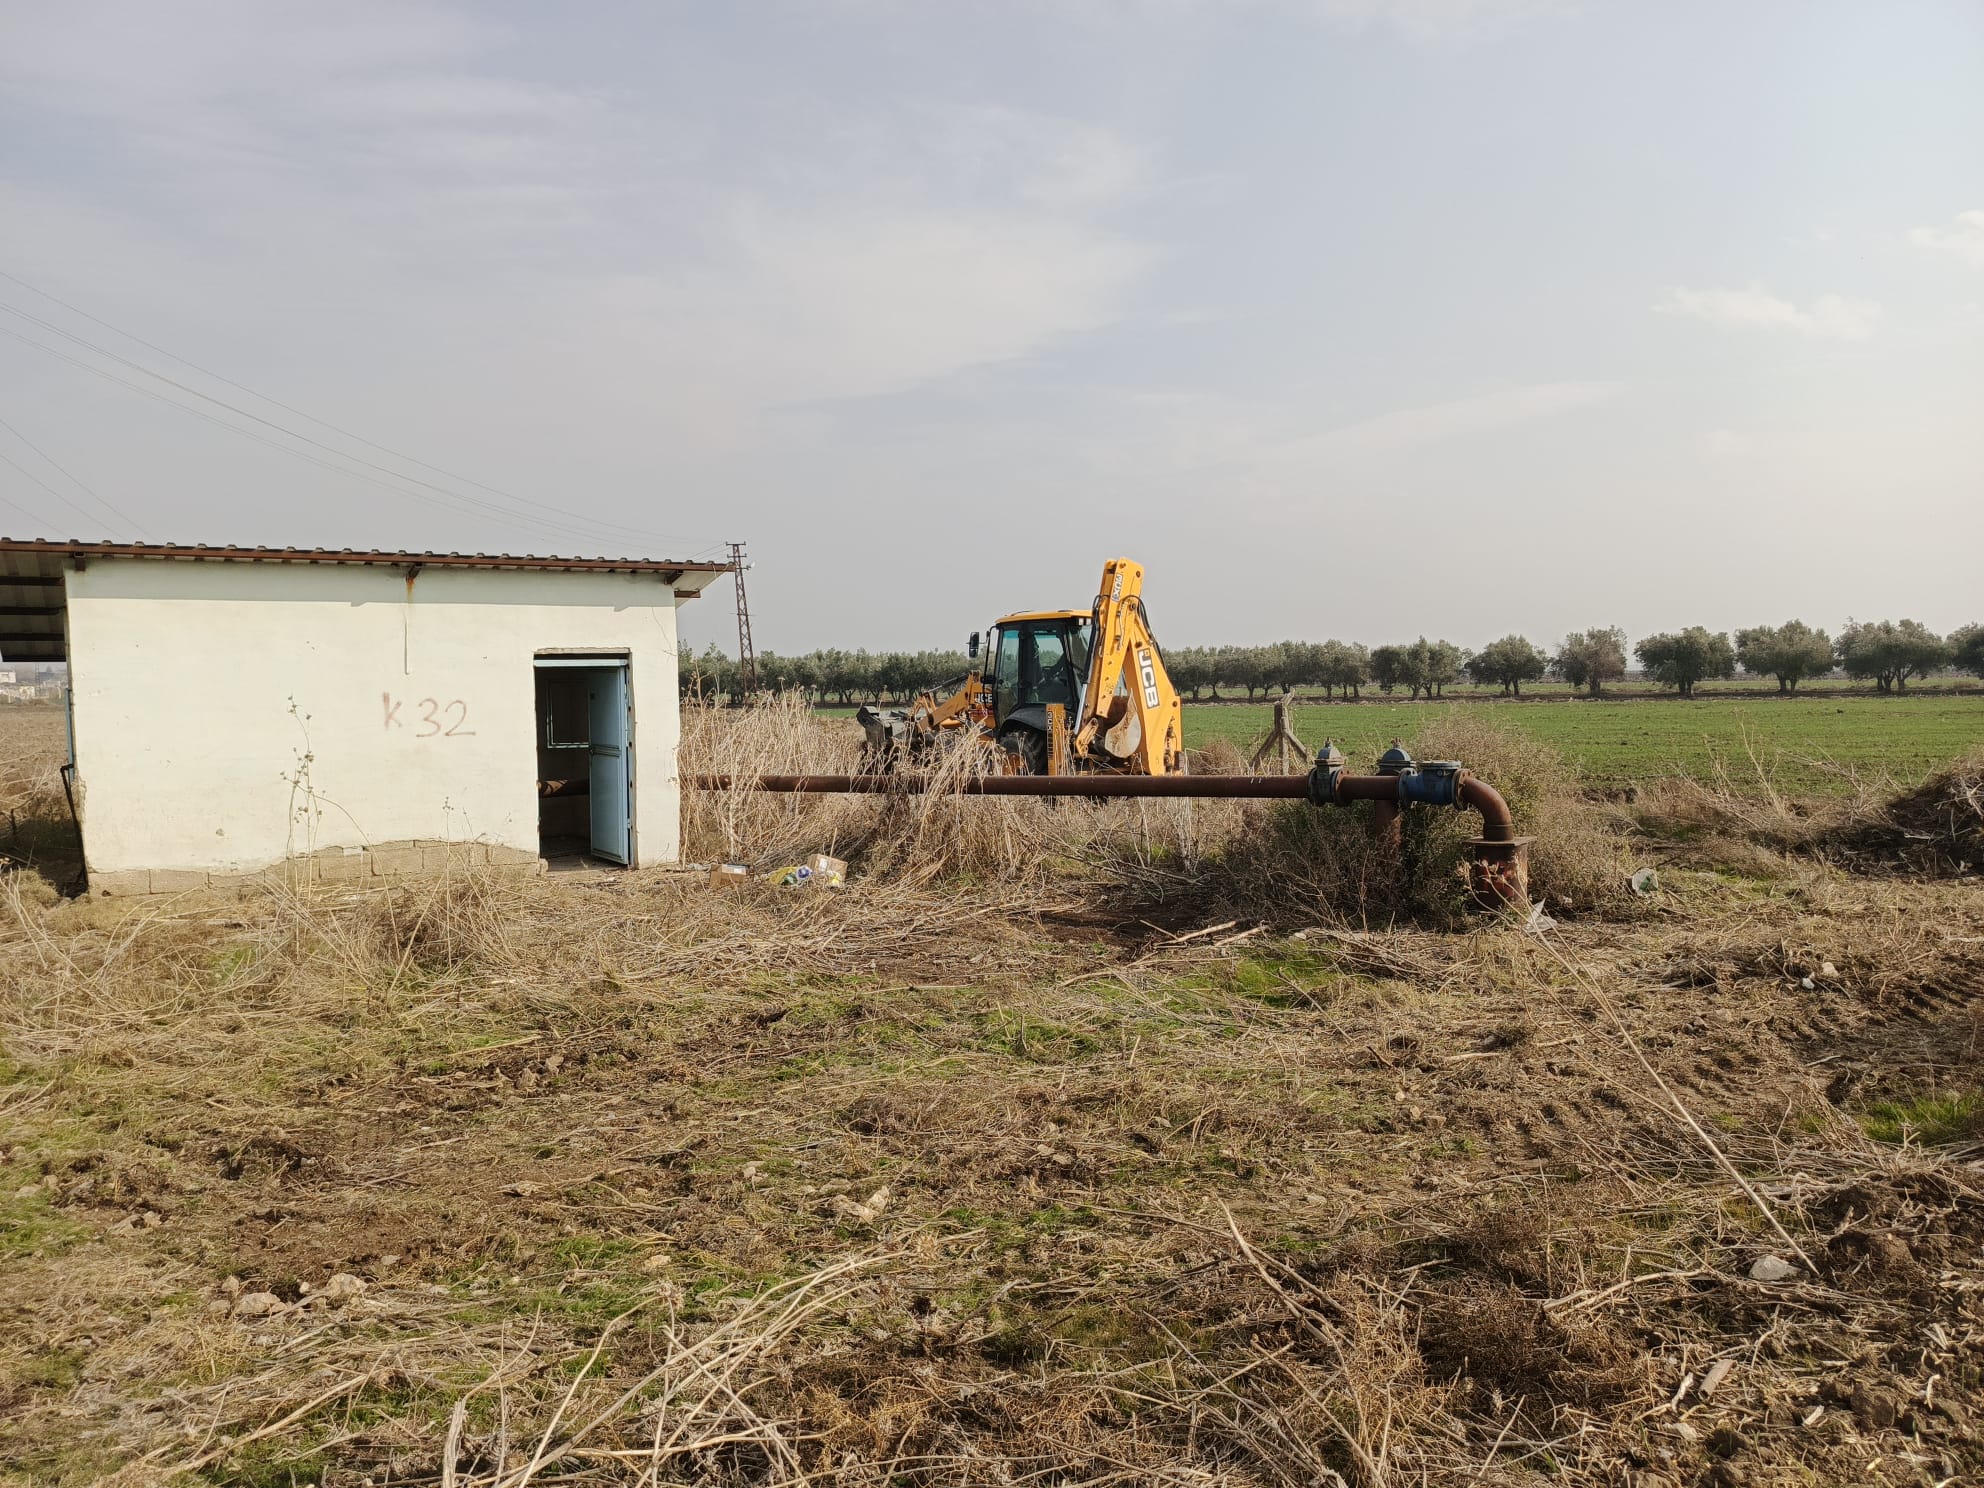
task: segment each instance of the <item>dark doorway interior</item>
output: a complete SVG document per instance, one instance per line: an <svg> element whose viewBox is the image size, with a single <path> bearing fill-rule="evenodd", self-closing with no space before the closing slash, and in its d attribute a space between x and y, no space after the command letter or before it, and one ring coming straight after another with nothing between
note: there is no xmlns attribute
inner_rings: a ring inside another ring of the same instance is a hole
<svg viewBox="0 0 1984 1488"><path fill-rule="evenodd" d="M554 865L573 866L584 861L625 865L631 858L632 718L624 662L540 657L535 672L539 854Z"/></svg>

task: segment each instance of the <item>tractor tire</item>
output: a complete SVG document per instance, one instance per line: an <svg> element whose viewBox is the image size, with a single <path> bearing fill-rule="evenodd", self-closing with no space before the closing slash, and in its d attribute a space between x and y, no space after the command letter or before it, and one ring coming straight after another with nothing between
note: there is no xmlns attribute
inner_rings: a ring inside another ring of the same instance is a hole
<svg viewBox="0 0 1984 1488"><path fill-rule="evenodd" d="M1022 726L1007 728L998 735L997 742L999 747L1016 756L1020 762L1020 773L1030 775L1043 775L1047 773L1047 740L1045 735L1036 730Z"/></svg>

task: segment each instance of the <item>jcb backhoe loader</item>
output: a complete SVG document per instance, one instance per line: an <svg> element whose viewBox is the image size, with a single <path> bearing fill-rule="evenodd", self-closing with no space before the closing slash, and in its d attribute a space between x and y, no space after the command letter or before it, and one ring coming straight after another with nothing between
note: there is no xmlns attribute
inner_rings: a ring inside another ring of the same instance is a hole
<svg viewBox="0 0 1984 1488"><path fill-rule="evenodd" d="M922 693L907 709L860 709L871 768L886 769L949 741L999 749L999 767L1010 773L1062 775L1089 772L1149 775L1177 774L1184 769L1181 702L1167 674L1141 600L1143 568L1127 558L1106 562L1092 609L1011 614L994 622L989 643L989 668L981 663L957 683ZM980 663L980 636L974 632L967 649L972 662Z"/></svg>

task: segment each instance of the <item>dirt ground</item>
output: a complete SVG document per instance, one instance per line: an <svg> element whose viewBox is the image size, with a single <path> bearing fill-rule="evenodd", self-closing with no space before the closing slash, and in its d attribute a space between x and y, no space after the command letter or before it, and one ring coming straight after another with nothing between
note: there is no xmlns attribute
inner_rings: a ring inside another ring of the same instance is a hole
<svg viewBox="0 0 1984 1488"><path fill-rule="evenodd" d="M1200 916L1185 902L1132 916L1088 879L1024 891L995 880L712 893L694 876L661 872L233 904L1 906L0 1482L510 1485L536 1483L1955 1484L1977 1481L1984 1265L1976 1093L1984 988L1984 897L1975 878L1910 881L1752 849L1731 867L1700 841L1665 852L1655 899L1618 915L1421 928Z"/></svg>
<svg viewBox="0 0 1984 1488"><path fill-rule="evenodd" d="M65 713L58 705L0 705L0 862L29 864L53 883L69 887L79 880L82 864L79 838L62 789L60 767L67 754Z"/></svg>

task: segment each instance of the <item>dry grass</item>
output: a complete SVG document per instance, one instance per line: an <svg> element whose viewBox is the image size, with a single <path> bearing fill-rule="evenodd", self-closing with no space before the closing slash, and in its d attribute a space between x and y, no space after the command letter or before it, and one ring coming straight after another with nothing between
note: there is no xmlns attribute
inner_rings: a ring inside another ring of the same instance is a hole
<svg viewBox="0 0 1984 1488"><path fill-rule="evenodd" d="M730 790L694 793L685 803L684 853L693 860L742 861L763 869L801 861L811 852L824 851L857 864L870 878L922 885L938 881L1041 882L1065 870L1071 856L1092 833L1099 808L1074 801L1046 809L1038 802L968 796L958 787L994 764L988 752L964 747L950 749L932 763L932 787L918 794L831 796L770 795L748 789L748 781L763 774L859 773L861 730L849 719L823 719L795 699L739 710L707 705L686 708L680 770L685 774L727 774L739 783Z"/></svg>
<svg viewBox="0 0 1984 1488"><path fill-rule="evenodd" d="M1046 888L1078 880L1091 893L1098 877L1127 909L1132 899L1165 921L1238 914L1299 927L1322 918L1365 924L1409 918L1450 925L1464 915L1466 840L1480 828L1471 813L1409 813L1402 860L1373 840L1367 808L1321 813L1307 806L1206 800L1085 802L972 797L950 787L990 763L982 752L960 749L937 765L937 786L925 795L774 797L744 787L702 794L685 808L685 850L692 859L730 859L770 868L821 849L847 859L872 880L929 884L979 883ZM1532 846L1532 888L1557 911L1629 914L1623 816L1589 797L1559 757L1516 734L1453 716L1410 743L1420 758L1459 758L1504 792ZM692 708L685 726L683 773L732 773L740 783L760 774L849 772L858 768L859 732L849 720L820 718L795 703L744 710ZM1218 741L1193 757L1199 774L1245 773L1246 761L1232 746Z"/></svg>
<svg viewBox="0 0 1984 1488"><path fill-rule="evenodd" d="M1374 837L1367 804L1330 812L1292 804L1196 802L1184 817L1196 830L1189 840L1177 832L1153 854L1129 855L1111 838L1098 839L1091 856L1107 875L1201 916L1231 914L1291 927L1326 921L1367 926L1410 922L1450 927L1467 921L1467 840L1481 830L1472 813L1415 811L1404 816L1402 852L1394 854ZM1420 759L1459 759L1508 798L1521 832L1537 837L1531 849L1531 894L1558 915L1632 917L1643 908L1624 889L1631 868L1627 821L1616 808L1591 798L1562 760L1549 750L1491 724L1453 714L1407 744Z"/></svg>
<svg viewBox="0 0 1984 1488"><path fill-rule="evenodd" d="M1822 846L1863 866L1880 866L1899 871L1951 877L1984 874L1984 750L1979 750L1912 790L1893 795L1883 801L1863 804L1829 826L1819 839Z"/></svg>
<svg viewBox="0 0 1984 1488"><path fill-rule="evenodd" d="M774 865L803 849L841 849L857 866L847 890L708 889L679 873L509 883L468 876L391 894L271 896L243 905L39 905L0 891L0 1481L373 1485L1154 1483L1208 1485L1922 1483L1975 1472L1983 1212L1971 1138L1892 1115L1962 1106L1983 1041L1984 909L1968 884L1850 875L1814 857L1773 855L1768 875L1667 862L1667 888L1644 913L1616 914L1599 892L1625 838L1555 770L1478 738L1437 740L1507 790L1525 823L1566 812L1562 854L1539 862L1553 897L1594 896L1548 936L1478 919L1452 934L1390 909L1364 924L1321 878L1249 914L1213 912L1291 848L1294 815L1235 807L1172 814L975 800L692 800L698 851ZM756 769L822 765L796 716ZM1418 883L1438 882L1442 817L1416 842ZM1345 814L1333 872L1373 867ZM1749 1276L1762 1255L1810 1260L1777 1283Z"/></svg>
<svg viewBox="0 0 1984 1488"><path fill-rule="evenodd" d="M872 885L986 892L1006 902L1023 895L1051 904L1091 890L1097 870L1157 888L1187 879L1207 853L1231 838L1244 819L1233 803L1178 801L1043 801L967 795L959 787L974 774L994 767L989 753L961 746L936 759L929 788L914 794L782 796L751 791L747 781L764 774L857 772L860 731L849 719L821 719L798 704L770 703L747 711L711 707L685 710L683 775L728 773L738 784L685 802L684 852L690 859L743 861L763 869L800 861L816 850L843 858Z"/></svg>
<svg viewBox="0 0 1984 1488"><path fill-rule="evenodd" d="M1788 854L1837 860L1859 871L1950 878L1974 877L1984 870L1984 752L1973 752L1914 788L1902 789L1884 777L1850 777L1845 788L1822 798L1791 798L1780 793L1754 754L1741 772L1720 760L1711 778L1667 777L1636 799L1627 813L1641 831L1663 843L1671 858L1701 865L1737 865L1754 874L1782 873Z"/></svg>
<svg viewBox="0 0 1984 1488"><path fill-rule="evenodd" d="M66 753L64 713L55 706L0 704L0 813L19 810L52 795L60 796L59 766Z"/></svg>
<svg viewBox="0 0 1984 1488"><path fill-rule="evenodd" d="M80 850L60 776L60 764L66 753L63 710L52 706L0 704L0 871L17 879L21 890L45 902L53 902L57 885L71 885L81 874Z"/></svg>

